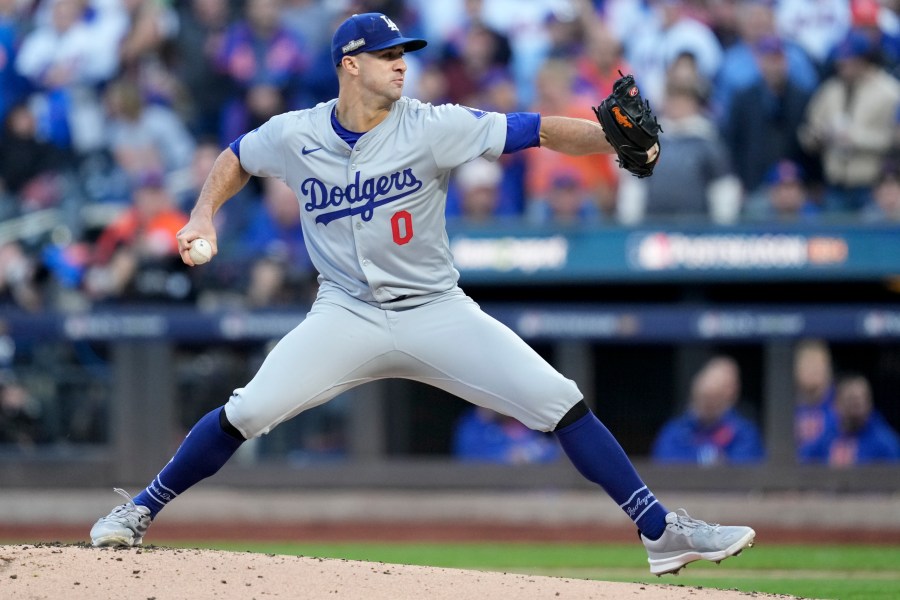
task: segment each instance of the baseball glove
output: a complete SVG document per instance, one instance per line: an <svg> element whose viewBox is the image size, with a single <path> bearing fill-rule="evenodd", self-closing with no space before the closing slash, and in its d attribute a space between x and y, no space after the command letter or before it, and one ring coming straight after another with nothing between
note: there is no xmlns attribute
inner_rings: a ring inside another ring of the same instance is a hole
<svg viewBox="0 0 900 600"><path fill-rule="evenodd" d="M658 142L659 134L662 130L650 108L649 101L643 100L632 75L623 75L620 70L620 78L614 83L612 93L597 107L592 108L603 129L606 139L616 152L619 165L639 178L650 177L659 159L658 153L651 162L647 162L648 152Z"/></svg>

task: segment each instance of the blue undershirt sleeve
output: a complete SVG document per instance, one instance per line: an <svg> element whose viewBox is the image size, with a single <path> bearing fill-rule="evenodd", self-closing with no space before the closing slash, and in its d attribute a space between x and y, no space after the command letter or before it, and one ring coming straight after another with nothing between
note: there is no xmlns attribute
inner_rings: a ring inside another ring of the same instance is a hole
<svg viewBox="0 0 900 600"><path fill-rule="evenodd" d="M245 132L232 142L229 146L236 156L240 159L240 143L246 134Z"/></svg>
<svg viewBox="0 0 900 600"><path fill-rule="evenodd" d="M515 152L532 147L540 146L540 133L541 117L539 113L516 112L506 114L507 124L506 142L503 150L503 154Z"/></svg>

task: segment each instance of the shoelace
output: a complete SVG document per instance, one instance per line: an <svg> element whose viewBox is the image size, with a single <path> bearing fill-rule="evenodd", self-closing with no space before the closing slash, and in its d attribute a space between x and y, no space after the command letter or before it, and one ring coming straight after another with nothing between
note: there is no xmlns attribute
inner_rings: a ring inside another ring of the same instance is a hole
<svg viewBox="0 0 900 600"><path fill-rule="evenodd" d="M676 520L675 525L680 528L687 530L685 533L689 535L695 530L707 529L714 530L719 527L719 524L713 523L708 523L704 521L690 517L684 509L678 509L676 512Z"/></svg>
<svg viewBox="0 0 900 600"><path fill-rule="evenodd" d="M125 519L132 518L137 509L132 497L124 490L120 488L114 488L114 491L126 499L127 503L116 507L111 513L110 517L114 516Z"/></svg>
<svg viewBox="0 0 900 600"><path fill-rule="evenodd" d="M133 507L137 506L134 503L133 499L124 489L118 488L114 488L114 492L115 492L122 496L127 500L127 504Z"/></svg>

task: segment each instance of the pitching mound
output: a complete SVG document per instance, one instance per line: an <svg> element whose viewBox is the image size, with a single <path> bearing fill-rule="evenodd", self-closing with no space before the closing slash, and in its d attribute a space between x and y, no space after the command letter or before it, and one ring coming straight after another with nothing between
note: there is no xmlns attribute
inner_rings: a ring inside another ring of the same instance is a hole
<svg viewBox="0 0 900 600"><path fill-rule="evenodd" d="M141 549L95 549L86 545L40 544L32 545L0 546L0 598L18 599L117 600L132 598L143 600L214 599L221 600L262 600L267 598L306 599L348 598L370 600L420 600L504 598L529 599L611 599L634 598L641 600L666 599L746 599L752 595L731 591L722 591L675 586L616 583L547 577L316 558L189 549L174 549L149 546Z"/></svg>

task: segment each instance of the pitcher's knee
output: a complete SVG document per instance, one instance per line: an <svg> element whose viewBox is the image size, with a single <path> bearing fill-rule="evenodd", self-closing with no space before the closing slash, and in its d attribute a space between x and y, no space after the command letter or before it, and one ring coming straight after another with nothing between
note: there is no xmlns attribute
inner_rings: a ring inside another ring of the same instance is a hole
<svg viewBox="0 0 900 600"><path fill-rule="evenodd" d="M273 417L260 410L258 403L249 401L242 393L244 389L237 389L225 405L224 410L226 418L245 439L249 440L268 433L280 420L277 416Z"/></svg>
<svg viewBox="0 0 900 600"><path fill-rule="evenodd" d="M519 419L527 426L537 431L550 432L557 428L558 424L564 417L578 402L582 401L583 396L575 383L568 379L562 378L561 382L554 386L552 390L547 390L541 395L532 394L533 400L526 400L525 408L529 411L528 417Z"/></svg>
<svg viewBox="0 0 900 600"><path fill-rule="evenodd" d="M220 428L227 434L240 441L246 441L246 439L242 433L234 426L228 418L223 406L221 410L219 411L218 416Z"/></svg>

